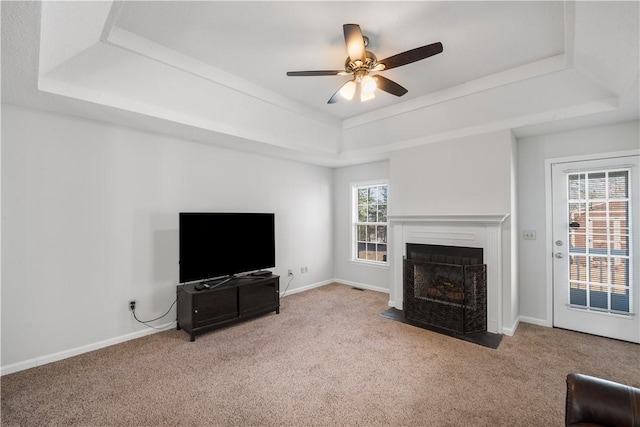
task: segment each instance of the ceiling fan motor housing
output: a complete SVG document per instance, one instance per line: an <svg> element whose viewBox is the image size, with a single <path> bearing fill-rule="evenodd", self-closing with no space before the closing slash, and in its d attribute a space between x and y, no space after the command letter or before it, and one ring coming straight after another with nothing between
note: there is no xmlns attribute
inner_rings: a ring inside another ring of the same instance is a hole
<svg viewBox="0 0 640 427"><path fill-rule="evenodd" d="M366 56L364 64L359 58L352 62L351 57L347 57L345 64L345 71L348 73L355 73L362 70L369 71L377 64L377 57L371 51L366 51Z"/></svg>

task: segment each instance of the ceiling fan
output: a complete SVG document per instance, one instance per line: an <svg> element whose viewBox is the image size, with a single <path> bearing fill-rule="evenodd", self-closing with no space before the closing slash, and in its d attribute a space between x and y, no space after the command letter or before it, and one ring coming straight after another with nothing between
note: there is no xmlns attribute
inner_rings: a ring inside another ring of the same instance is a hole
<svg viewBox="0 0 640 427"><path fill-rule="evenodd" d="M443 48L442 43L438 42L413 49L394 55L379 61L373 53L366 50L369 41L367 37L363 35L358 24L343 24L343 30L348 56L345 62L344 70L294 71L287 72L287 76L312 76L353 75L352 79L343 84L328 101L329 105L337 102L340 96L348 100L352 99L357 92L362 102L375 98L375 89L378 88L393 95L400 97L409 91L397 83L378 74L379 72L408 64L424 59L442 52Z"/></svg>

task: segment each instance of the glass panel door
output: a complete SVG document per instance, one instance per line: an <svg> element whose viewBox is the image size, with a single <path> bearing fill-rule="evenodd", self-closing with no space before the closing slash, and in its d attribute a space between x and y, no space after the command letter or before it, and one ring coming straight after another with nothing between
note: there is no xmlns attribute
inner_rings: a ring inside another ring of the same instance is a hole
<svg viewBox="0 0 640 427"><path fill-rule="evenodd" d="M553 209L553 248L554 326L640 343L638 279L640 267L637 238L633 237L638 229L638 173L639 165L638 156L620 158L561 163L552 165Z"/></svg>

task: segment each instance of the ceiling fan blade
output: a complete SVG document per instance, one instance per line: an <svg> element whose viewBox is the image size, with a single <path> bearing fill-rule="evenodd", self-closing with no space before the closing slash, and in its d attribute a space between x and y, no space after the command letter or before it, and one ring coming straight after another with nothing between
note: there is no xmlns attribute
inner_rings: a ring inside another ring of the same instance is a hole
<svg viewBox="0 0 640 427"><path fill-rule="evenodd" d="M382 63L385 67L383 68L386 70L404 65L421 60L440 53L443 51L442 43L439 42L420 47L401 53L392 56L382 60L378 61L378 63Z"/></svg>
<svg viewBox="0 0 640 427"><path fill-rule="evenodd" d="M333 104L337 102L340 98L339 90L337 90L327 102L327 104Z"/></svg>
<svg viewBox="0 0 640 427"><path fill-rule="evenodd" d="M377 75L372 77L376 80L377 86L379 89L399 97L402 96L408 92L408 90L402 86L395 82L389 79L379 75Z"/></svg>
<svg viewBox="0 0 640 427"><path fill-rule="evenodd" d="M366 51L365 47L364 40L360 27L356 24L344 24L343 27L344 36L348 54L350 59L353 61L360 59L363 63L366 58Z"/></svg>
<svg viewBox="0 0 640 427"><path fill-rule="evenodd" d="M345 74L345 70L320 70L316 71L292 71L286 72L287 76L330 76L341 75Z"/></svg>
<svg viewBox="0 0 640 427"><path fill-rule="evenodd" d="M342 89L342 85L331 97L327 102L327 104L333 104L337 102L341 97L340 94L340 90Z"/></svg>

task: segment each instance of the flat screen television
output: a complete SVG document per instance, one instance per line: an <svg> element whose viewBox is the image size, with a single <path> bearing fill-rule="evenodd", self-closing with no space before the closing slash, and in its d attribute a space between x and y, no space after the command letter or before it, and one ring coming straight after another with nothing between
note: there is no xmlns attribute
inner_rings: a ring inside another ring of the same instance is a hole
<svg viewBox="0 0 640 427"><path fill-rule="evenodd" d="M179 282L183 283L231 276L241 273L247 273L275 267L275 222L273 213L235 213L213 212L180 212L179 217Z"/></svg>

